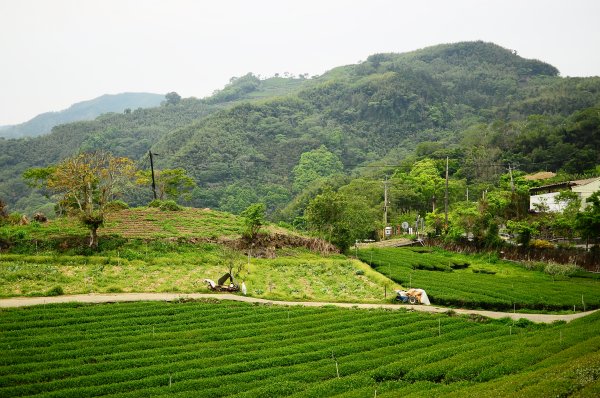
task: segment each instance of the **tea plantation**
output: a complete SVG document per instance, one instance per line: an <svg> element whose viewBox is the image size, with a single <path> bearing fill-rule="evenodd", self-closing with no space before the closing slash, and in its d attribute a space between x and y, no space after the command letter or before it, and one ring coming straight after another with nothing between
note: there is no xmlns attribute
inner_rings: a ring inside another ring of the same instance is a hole
<svg viewBox="0 0 600 398"><path fill-rule="evenodd" d="M448 397L522 396L533 397L564 396L598 396L600 389L600 313L565 324L535 325L527 322L495 321L397 311L328 308L276 307L227 302L141 302L122 304L83 305L53 305L1 310L0 315L0 396L70 397L95 396L128 397L168 396L173 397L317 397L332 396L355 397L441 396Z"/></svg>
<svg viewBox="0 0 600 398"><path fill-rule="evenodd" d="M531 270L517 263L479 256L467 256L429 248L375 248L359 250L358 257L371 265L374 269L407 288L416 287L425 289L433 304L467 308L477 308L495 310L542 310L546 311L569 310L579 311L600 308L600 275L587 272L577 272L570 276L545 273L543 266L533 265Z"/></svg>

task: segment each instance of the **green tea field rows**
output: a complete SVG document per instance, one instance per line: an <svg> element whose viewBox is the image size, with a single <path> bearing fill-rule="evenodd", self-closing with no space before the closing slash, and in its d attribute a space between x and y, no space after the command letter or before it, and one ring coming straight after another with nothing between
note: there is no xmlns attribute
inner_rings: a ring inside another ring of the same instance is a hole
<svg viewBox="0 0 600 398"><path fill-rule="evenodd" d="M376 248L359 250L358 257L363 261L371 264L374 269L407 288L414 287L425 289L433 304L467 308L477 308L499 310L579 310L600 308L600 280L596 275L589 273L580 273L573 277L561 276L553 276L538 270L529 270L515 263L497 260L487 261L477 257L445 252L438 250L403 248Z"/></svg>
<svg viewBox="0 0 600 398"><path fill-rule="evenodd" d="M343 397L454 396L516 396L539 397L575 395L592 396L600 392L600 313L565 324L534 325L527 322L495 321L397 311L328 308L276 307L224 302L141 302L124 304L84 305L53 305L1 310L0 315L0 396L70 397L95 396L128 397L168 396L173 397Z"/></svg>

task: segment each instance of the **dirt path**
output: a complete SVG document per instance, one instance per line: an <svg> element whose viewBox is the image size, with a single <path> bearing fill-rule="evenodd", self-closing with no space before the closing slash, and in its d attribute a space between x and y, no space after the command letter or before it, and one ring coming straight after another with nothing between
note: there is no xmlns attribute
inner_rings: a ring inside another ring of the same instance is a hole
<svg viewBox="0 0 600 398"><path fill-rule="evenodd" d="M230 294L211 294L193 293L189 294L169 293L116 293L114 294L94 294L70 295L50 297L23 297L0 299L0 308L20 307L49 304L77 302L84 303L104 303L146 301L173 301L189 299L212 299L227 300L272 305L318 307L333 306L344 308L377 309L406 309L434 313L445 313L450 309L441 307L418 305L339 303L315 302L300 302L276 301ZM508 317L515 320L523 318L538 323L550 323L561 320L566 322L595 313L593 311L564 315L540 314L510 313L491 311L459 309L452 310L458 314L473 314L496 319Z"/></svg>
<svg viewBox="0 0 600 398"><path fill-rule="evenodd" d="M412 240L404 238L393 238L395 239L384 240L375 242L365 243L358 243L357 245L359 249L375 248L394 247L398 247L416 244L416 242Z"/></svg>

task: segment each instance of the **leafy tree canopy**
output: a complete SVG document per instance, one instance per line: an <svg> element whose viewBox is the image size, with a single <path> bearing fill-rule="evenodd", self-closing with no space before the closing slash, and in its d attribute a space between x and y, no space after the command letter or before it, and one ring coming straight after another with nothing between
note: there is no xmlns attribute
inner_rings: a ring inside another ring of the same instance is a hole
<svg viewBox="0 0 600 398"><path fill-rule="evenodd" d="M343 169L343 165L338 156L328 151L326 147L322 144L318 149L303 153L300 158L299 164L293 168L292 172L294 176L294 184L293 186L296 191L301 191L310 184L321 178L330 176L338 173L342 173Z"/></svg>
<svg viewBox="0 0 600 398"><path fill-rule="evenodd" d="M54 166L46 168L31 169L24 173L26 177L38 181L45 177L44 185L47 189L58 196L61 207L74 214L78 215L83 223L90 229L90 247L96 247L98 243L97 238L97 229L104 223L104 215L109 209L108 204L112 201L123 195L125 186L133 177L135 173L134 163L129 158L115 157L105 152L95 152L91 153L83 153L66 159Z"/></svg>

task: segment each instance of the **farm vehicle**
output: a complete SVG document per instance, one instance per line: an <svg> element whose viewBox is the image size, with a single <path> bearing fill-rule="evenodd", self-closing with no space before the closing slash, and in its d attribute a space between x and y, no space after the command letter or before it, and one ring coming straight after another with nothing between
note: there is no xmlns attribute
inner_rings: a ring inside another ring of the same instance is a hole
<svg viewBox="0 0 600 398"><path fill-rule="evenodd" d="M236 292L240 290L240 287L234 281L233 276L229 273L225 273L222 277L218 279L217 283L210 279L204 279L204 282L207 283L207 287L211 290L221 292ZM229 279L229 284L228 282Z"/></svg>
<svg viewBox="0 0 600 398"><path fill-rule="evenodd" d="M402 290L396 290L397 295L395 300L401 303L420 304L430 305L430 301L425 290L421 289L409 289L408 291Z"/></svg>

